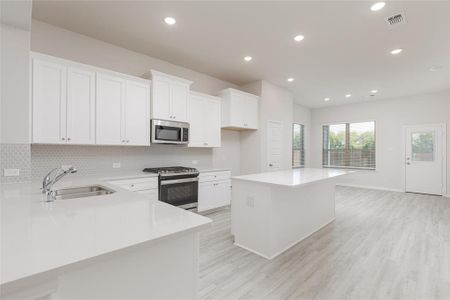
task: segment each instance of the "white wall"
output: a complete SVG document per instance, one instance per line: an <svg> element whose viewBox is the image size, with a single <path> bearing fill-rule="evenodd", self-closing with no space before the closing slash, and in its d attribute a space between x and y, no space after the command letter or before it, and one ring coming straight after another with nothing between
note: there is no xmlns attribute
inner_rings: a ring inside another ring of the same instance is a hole
<svg viewBox="0 0 450 300"><path fill-rule="evenodd" d="M311 110L298 104L294 103L293 112L293 122L296 123L303 124L304 126L304 131L305 137L304 136L305 157L305 167L310 167L311 165L311 141L310 137L311 123Z"/></svg>
<svg viewBox="0 0 450 300"><path fill-rule="evenodd" d="M141 76L146 73L151 69L153 69L193 81L191 88L192 90L211 94L225 88L232 87L236 87L234 84L161 60L101 41L42 22L33 19L31 30L31 50L99 67L136 76Z"/></svg>
<svg viewBox="0 0 450 300"><path fill-rule="evenodd" d="M1 130L0 139L1 143L29 143L30 139L29 128L30 124L29 85L29 61L30 39L30 31L2 24L1 23L0 30L1 56L0 55L1 69Z"/></svg>
<svg viewBox="0 0 450 300"><path fill-rule="evenodd" d="M267 157L267 125L268 121L281 121L283 125L282 156L281 169L291 169L292 145L293 100L292 93L282 88L265 81L259 81L240 87L243 90L260 96L259 107L259 129L256 131L243 131L241 134L241 174L245 174L269 171Z"/></svg>
<svg viewBox="0 0 450 300"><path fill-rule="evenodd" d="M404 146L402 141L403 137L402 126L407 125L442 123L447 123L447 164L450 163L450 114L450 91L420 95L394 99L384 100L326 108L312 110L311 137L311 162L314 167L321 167L322 131L321 125L325 123L363 121L376 121L376 171L365 171L350 176L342 182L348 184L396 190L403 190L404 186L402 172L404 161L402 150ZM447 167L447 193L450 193L450 168Z"/></svg>

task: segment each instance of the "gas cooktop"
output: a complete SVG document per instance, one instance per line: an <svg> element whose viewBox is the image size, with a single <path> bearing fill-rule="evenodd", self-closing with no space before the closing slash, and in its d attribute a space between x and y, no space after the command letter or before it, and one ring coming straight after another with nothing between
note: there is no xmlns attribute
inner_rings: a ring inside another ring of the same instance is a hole
<svg viewBox="0 0 450 300"><path fill-rule="evenodd" d="M197 169L193 168L179 166L175 166L173 167L167 167L147 168L143 169L143 172L154 173L161 175L163 174L167 175L172 174L192 174L199 173Z"/></svg>

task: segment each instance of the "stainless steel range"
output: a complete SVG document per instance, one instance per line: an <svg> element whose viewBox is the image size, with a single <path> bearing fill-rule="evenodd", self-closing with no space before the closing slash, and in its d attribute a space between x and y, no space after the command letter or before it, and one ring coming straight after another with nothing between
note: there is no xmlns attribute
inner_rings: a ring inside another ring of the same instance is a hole
<svg viewBox="0 0 450 300"><path fill-rule="evenodd" d="M197 169L178 166L173 167L146 168L142 171L159 174L159 200L185 209L194 210L197 208L198 200L198 180L199 172Z"/></svg>

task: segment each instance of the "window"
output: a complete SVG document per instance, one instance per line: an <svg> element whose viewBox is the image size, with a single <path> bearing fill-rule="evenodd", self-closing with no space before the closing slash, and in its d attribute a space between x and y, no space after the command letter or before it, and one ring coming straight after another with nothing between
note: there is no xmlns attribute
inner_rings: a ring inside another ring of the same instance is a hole
<svg viewBox="0 0 450 300"><path fill-rule="evenodd" d="M305 161L304 140L304 125L295 123L293 124L292 147L293 145L292 154L292 166L295 167L304 167Z"/></svg>
<svg viewBox="0 0 450 300"><path fill-rule="evenodd" d="M375 169L375 122L362 122L358 123L348 123L325 125L323 127L323 152L322 163L323 167L340 167L347 168L370 169Z"/></svg>

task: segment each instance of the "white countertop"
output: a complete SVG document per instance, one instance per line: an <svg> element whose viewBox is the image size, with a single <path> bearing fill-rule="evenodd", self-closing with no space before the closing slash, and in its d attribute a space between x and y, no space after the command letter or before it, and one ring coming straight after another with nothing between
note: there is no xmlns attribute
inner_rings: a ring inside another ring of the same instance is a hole
<svg viewBox="0 0 450 300"><path fill-rule="evenodd" d="M294 169L261 173L238 176L232 177L233 180L241 180L282 186L293 187L308 184L319 181L325 180L355 172L351 170L334 169L324 168L296 168Z"/></svg>
<svg viewBox="0 0 450 300"><path fill-rule="evenodd" d="M107 183L108 180L124 178L153 177L154 174L137 173L120 176L93 177L81 179L77 176L63 178L55 187L79 186L98 184L114 189L114 194L74 199L60 200L50 203L43 202L43 195L40 190L40 182L12 184L4 184L0 186L1 222L1 284L6 283L42 272L48 271L90 258L135 245L148 242L179 233L202 229L212 221L208 218L170 205L159 201L152 201L140 195Z"/></svg>

